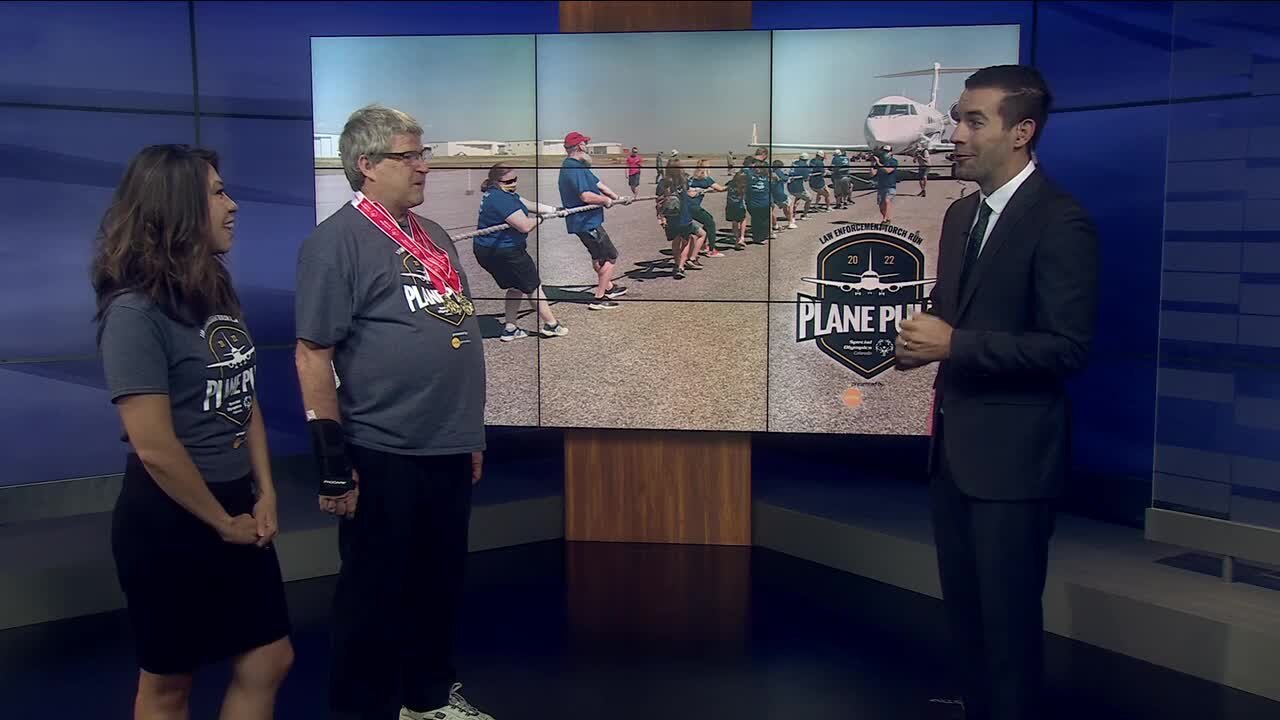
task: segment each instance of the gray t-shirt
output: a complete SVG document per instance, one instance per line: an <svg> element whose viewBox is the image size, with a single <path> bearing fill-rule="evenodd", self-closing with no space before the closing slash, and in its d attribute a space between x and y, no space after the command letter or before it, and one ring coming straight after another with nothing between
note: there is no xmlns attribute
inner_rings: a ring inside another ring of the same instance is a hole
<svg viewBox="0 0 1280 720"><path fill-rule="evenodd" d="M115 298L106 314L100 343L106 379L113 402L125 396L143 394L168 394L175 433L208 484L226 482L245 477L252 469L246 435L255 404L256 351L248 331L238 319L220 314L209 317L201 328L174 321L142 293L128 293Z"/></svg>
<svg viewBox="0 0 1280 720"><path fill-rule="evenodd" d="M420 223L435 245L446 251L461 278L464 297L441 298L420 264L349 203L320 224L304 242L299 253L296 288L296 337L323 347L333 347L342 422L349 443L396 454L439 455L465 453L484 450L485 366L481 333L476 315L457 312L457 304L470 305L470 287L451 239L440 225L419 216Z"/></svg>

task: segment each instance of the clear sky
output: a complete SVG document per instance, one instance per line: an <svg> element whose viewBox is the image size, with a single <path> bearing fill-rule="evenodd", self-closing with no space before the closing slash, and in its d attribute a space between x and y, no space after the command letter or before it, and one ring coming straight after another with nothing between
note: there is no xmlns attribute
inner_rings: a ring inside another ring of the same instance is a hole
<svg viewBox="0 0 1280 720"><path fill-rule="evenodd" d="M484 139L497 140L533 139L535 118L534 39L532 35L518 36L476 36L312 38L313 117L315 133L339 134L350 113L373 101L401 109L413 115L424 128L424 141Z"/></svg>
<svg viewBox="0 0 1280 720"><path fill-rule="evenodd" d="M768 142L769 116L769 33L764 31L728 32L540 35L538 39L538 124L541 137L560 137L575 129L595 139L637 146L645 153L676 149L682 152L722 153L732 149L745 153L753 122L758 124L760 141Z"/></svg>
<svg viewBox="0 0 1280 720"><path fill-rule="evenodd" d="M1017 25L879 29L778 31L772 34L764 31L537 35L517 36L459 36L316 38L312 40L314 131L337 134L352 111L374 101L407 110L425 127L425 141L482 139L499 141L561 137L575 129L597 140L639 146L645 154L674 148L694 153L746 152L753 122L760 141L780 142L861 143L863 118L880 96L900 94L927 103L932 77L877 79L877 75L930 68L935 61L946 67L974 67L1017 62L1019 35ZM942 75L938 104L944 111L959 97L966 74Z"/></svg>
<svg viewBox="0 0 1280 720"><path fill-rule="evenodd" d="M773 38L772 93L774 143L863 143L863 123L871 106L881 97L899 94L926 104L929 100L933 76L877 79L876 75L930 69L935 61L945 67L976 67L1018 63L1019 28L1015 25L918 28L776 31ZM958 98L968 74L941 74L937 106L945 113Z"/></svg>

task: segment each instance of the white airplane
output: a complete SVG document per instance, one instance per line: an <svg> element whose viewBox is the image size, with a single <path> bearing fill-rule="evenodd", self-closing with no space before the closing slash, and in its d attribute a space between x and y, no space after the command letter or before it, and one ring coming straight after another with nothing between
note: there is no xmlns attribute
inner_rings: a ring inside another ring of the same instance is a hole
<svg viewBox="0 0 1280 720"><path fill-rule="evenodd" d="M214 363L207 366L209 368L236 367L246 363L252 358L255 353L255 348L251 347L246 351L242 348L231 345L231 357L224 361Z"/></svg>
<svg viewBox="0 0 1280 720"><path fill-rule="evenodd" d="M909 154L922 145L929 153L954 151L954 145L949 141L950 131L955 126L950 112L944 113L937 108L940 74L972 73L981 68L945 68L935 62L931 69L910 71L879 76L879 78L893 78L927 76L933 76L931 95L927 104L902 96L895 95L881 98L872 105L864 122L864 143L759 143L755 123L752 129L751 147L768 147L791 150L832 150L842 148L848 151L867 152L889 145L893 154ZM949 110L954 110L954 102Z"/></svg>
<svg viewBox="0 0 1280 720"><path fill-rule="evenodd" d="M882 282L886 278L896 277L896 274L881 274L872 269L859 273L840 273L844 276L857 279L852 281L826 280L816 278L804 277L802 281L839 289L843 292L858 295L873 293L885 294L891 292L895 292L901 288L918 286L932 283L936 280L931 278L918 280ZM870 264L872 259L870 251L868 258Z"/></svg>

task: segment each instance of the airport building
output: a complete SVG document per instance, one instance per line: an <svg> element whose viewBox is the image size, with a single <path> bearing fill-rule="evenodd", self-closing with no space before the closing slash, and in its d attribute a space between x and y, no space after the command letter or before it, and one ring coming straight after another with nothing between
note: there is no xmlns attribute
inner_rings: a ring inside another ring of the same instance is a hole
<svg viewBox="0 0 1280 720"><path fill-rule="evenodd" d="M511 141L507 145L507 154L519 156L548 155L564 155L563 138L555 138L551 139ZM624 147L621 143L609 141L597 141L588 144L588 152L593 155L601 155L620 154L624 153Z"/></svg>
<svg viewBox="0 0 1280 720"><path fill-rule="evenodd" d="M490 156L510 154L507 149L508 143L490 140L459 140L428 143L433 155L439 157L478 156Z"/></svg>
<svg viewBox="0 0 1280 720"><path fill-rule="evenodd" d="M314 158L339 158L339 135L335 134L323 134L313 133L314 153Z"/></svg>

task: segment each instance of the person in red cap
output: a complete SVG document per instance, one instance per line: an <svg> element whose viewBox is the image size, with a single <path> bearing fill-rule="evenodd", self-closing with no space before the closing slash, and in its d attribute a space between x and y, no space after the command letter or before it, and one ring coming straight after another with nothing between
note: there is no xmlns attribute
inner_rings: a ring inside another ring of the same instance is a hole
<svg viewBox="0 0 1280 720"><path fill-rule="evenodd" d="M612 277L618 258L617 250L603 226L604 208L611 207L615 201L630 204L631 198L623 199L602 182L591 170L591 161L586 147L591 139L576 130L565 135L564 146L568 156L562 164L558 181L562 207L567 210L588 205L599 206L592 210L571 214L565 217L568 231L579 238L590 254L598 280L593 301L587 306L592 310L612 310L620 306L612 300L625 294L627 288L613 283Z"/></svg>

